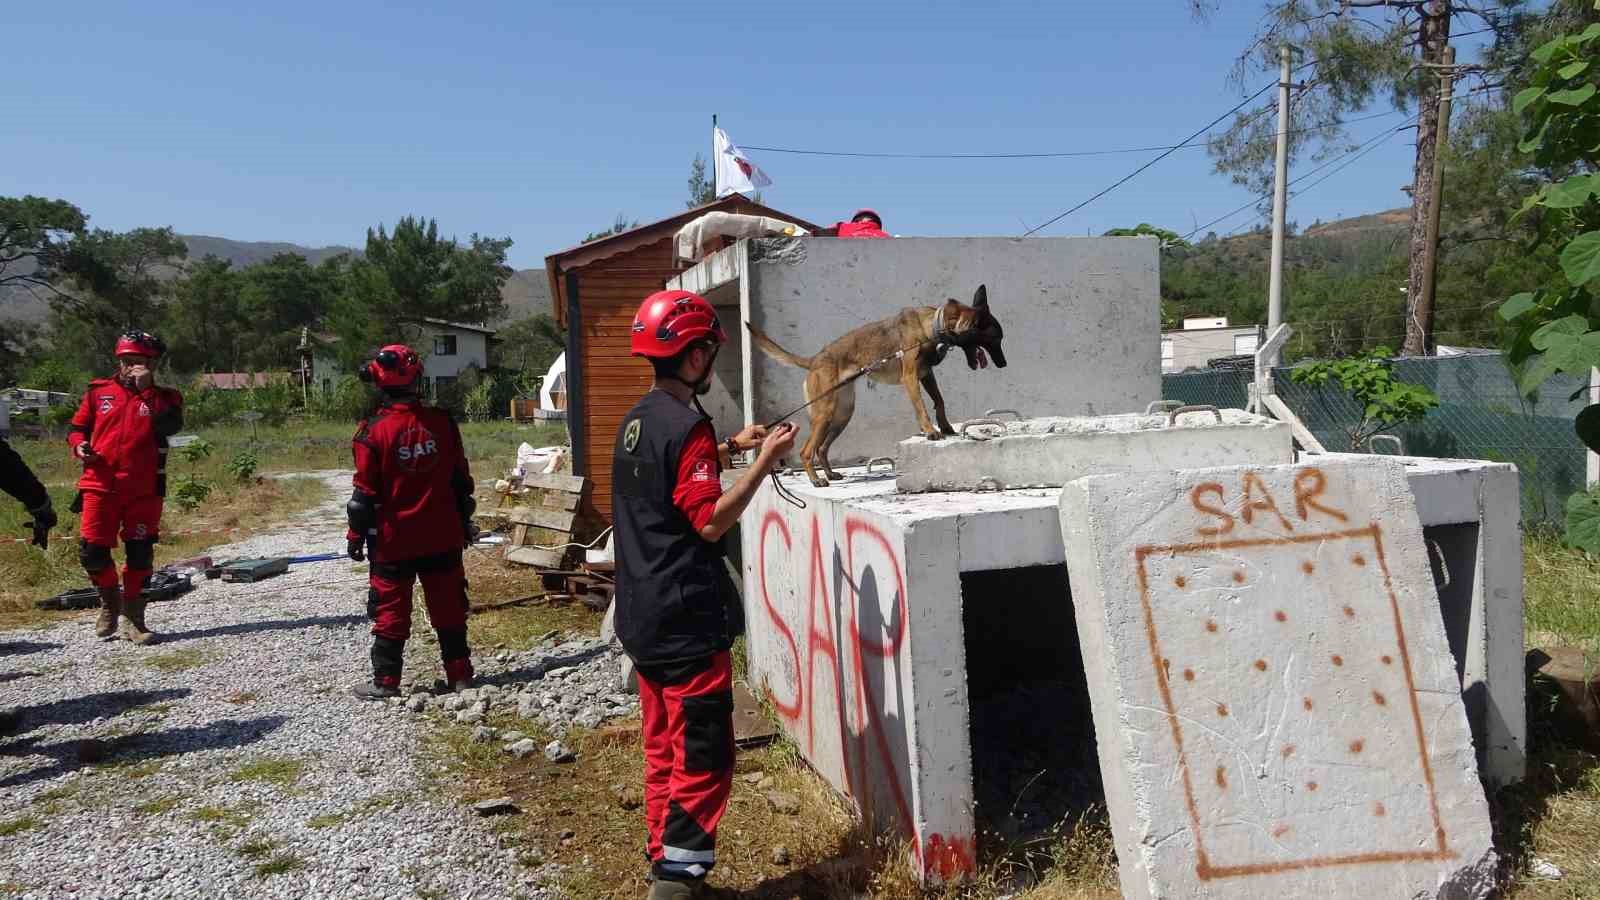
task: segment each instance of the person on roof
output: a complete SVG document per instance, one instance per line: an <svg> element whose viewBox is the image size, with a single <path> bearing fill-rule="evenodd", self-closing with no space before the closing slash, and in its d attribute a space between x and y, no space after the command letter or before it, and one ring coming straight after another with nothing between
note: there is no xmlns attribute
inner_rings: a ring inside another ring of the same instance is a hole
<svg viewBox="0 0 1600 900"><path fill-rule="evenodd" d="M863 208L854 213L849 222L840 222L818 232L819 236L834 236L842 238L891 238L892 236L883 230L882 220L878 213L871 209Z"/></svg>
<svg viewBox="0 0 1600 900"><path fill-rule="evenodd" d="M180 392L154 384L154 368L167 349L159 337L132 329L115 342L116 375L90 382L68 430L68 444L83 470L73 511L81 511L80 561L100 595L101 609L95 628L97 637L111 637L117 630L119 617L127 620L126 638L139 645L152 643L156 636L146 627L144 589L153 570L154 546L158 541L166 483L167 440L182 428L182 398ZM120 588L112 554L119 531L126 553Z"/></svg>
<svg viewBox="0 0 1600 900"><path fill-rule="evenodd" d="M741 602L726 571L722 540L754 496L761 481L793 446L795 431L790 425L748 427L719 444L698 398L710 388L715 358L727 337L711 304L688 291L660 291L645 298L632 325L631 353L647 358L654 371L654 387L625 415L613 449L613 504L616 568L615 633L636 666L641 704L647 858L653 871L649 900L680 900L696 895L714 864L716 831L728 805L734 771L733 690L730 647L744 626ZM719 476L735 452L759 450L755 460L726 492Z"/></svg>

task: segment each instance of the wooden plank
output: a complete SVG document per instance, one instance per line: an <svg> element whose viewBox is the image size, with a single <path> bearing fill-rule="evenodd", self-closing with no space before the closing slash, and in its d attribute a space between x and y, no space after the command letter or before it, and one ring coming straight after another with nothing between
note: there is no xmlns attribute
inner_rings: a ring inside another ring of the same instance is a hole
<svg viewBox="0 0 1600 900"><path fill-rule="evenodd" d="M519 525L537 527L570 534L576 516L576 512L549 510L538 507L519 507L511 510L509 514L510 520Z"/></svg>
<svg viewBox="0 0 1600 900"><path fill-rule="evenodd" d="M565 551L542 550L530 547L523 547L506 551L505 559L509 562L525 565L547 568L559 568L565 556Z"/></svg>
<svg viewBox="0 0 1600 900"><path fill-rule="evenodd" d="M570 475L561 473L531 473L523 477L523 486L577 494L583 492L587 480L581 476Z"/></svg>
<svg viewBox="0 0 1600 900"><path fill-rule="evenodd" d="M521 547L527 543L528 527L526 524L516 524L513 529L510 541L510 547Z"/></svg>
<svg viewBox="0 0 1600 900"><path fill-rule="evenodd" d="M547 491L541 496L540 505L545 508L557 510L572 511L576 509L580 500L580 495L565 492Z"/></svg>
<svg viewBox="0 0 1600 900"><path fill-rule="evenodd" d="M1316 438L1276 394L1268 394L1260 398L1268 410L1281 421L1289 424L1292 436L1305 450L1318 453L1325 453L1325 449Z"/></svg>

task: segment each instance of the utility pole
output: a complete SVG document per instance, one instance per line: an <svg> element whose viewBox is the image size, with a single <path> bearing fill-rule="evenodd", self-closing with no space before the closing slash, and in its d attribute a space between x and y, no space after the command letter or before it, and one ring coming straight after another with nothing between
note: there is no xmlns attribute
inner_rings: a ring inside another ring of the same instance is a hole
<svg viewBox="0 0 1600 900"><path fill-rule="evenodd" d="M1267 334L1272 335L1282 323L1282 291L1287 191L1289 108L1291 69L1291 47L1285 43L1280 49L1280 73L1278 107L1278 127L1276 143L1276 164L1272 222L1271 264L1269 286ZM1274 351L1266 362L1267 366L1277 366L1280 355Z"/></svg>
<svg viewBox="0 0 1600 900"><path fill-rule="evenodd" d="M1411 316L1407 323L1407 353L1432 356L1435 350L1433 331L1434 319L1434 303L1442 200L1442 181L1449 130L1453 91L1455 52L1453 47L1446 46L1440 73L1442 81L1439 98L1438 115L1426 225L1421 290L1411 309Z"/></svg>

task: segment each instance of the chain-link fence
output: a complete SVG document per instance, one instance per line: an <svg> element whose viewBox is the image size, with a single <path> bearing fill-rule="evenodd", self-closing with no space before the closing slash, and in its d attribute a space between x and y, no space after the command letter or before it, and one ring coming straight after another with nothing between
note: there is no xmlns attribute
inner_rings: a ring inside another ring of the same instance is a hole
<svg viewBox="0 0 1600 900"><path fill-rule="evenodd" d="M1451 357L1396 359L1395 374L1399 380L1429 387L1441 401L1422 421L1394 429L1408 455L1444 458L1480 459L1513 463L1520 469L1524 527L1539 525L1563 526L1565 498L1586 487L1586 449L1573 430L1573 418L1588 403L1585 380L1565 375L1552 378L1532 397L1521 396L1501 354L1485 353ZM1275 391L1329 450L1371 452L1369 446L1351 447L1351 436L1362 419L1362 410L1336 382L1319 388L1294 383L1286 367L1274 370ZM1186 403L1245 408L1252 371L1220 369L1163 376L1163 398Z"/></svg>

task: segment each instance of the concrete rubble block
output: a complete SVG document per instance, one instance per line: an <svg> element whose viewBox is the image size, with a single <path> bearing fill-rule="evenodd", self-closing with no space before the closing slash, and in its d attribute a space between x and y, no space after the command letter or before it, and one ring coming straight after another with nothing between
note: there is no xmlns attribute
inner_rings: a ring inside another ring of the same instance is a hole
<svg viewBox="0 0 1600 900"><path fill-rule="evenodd" d="M1491 831L1464 708L1417 514L1401 465L1369 456L1356 462L1098 476L1074 481L1061 492L1059 514L1124 897L1488 897L1495 879Z"/></svg>
<svg viewBox="0 0 1600 900"><path fill-rule="evenodd" d="M899 442L895 485L902 492L1003 490L1060 486L1078 477L1123 472L1249 464L1268 465L1291 463L1294 458L1289 425L1236 409L1206 410L1169 417L1166 413L1036 418L992 424L961 423L965 434L934 441L918 436Z"/></svg>

